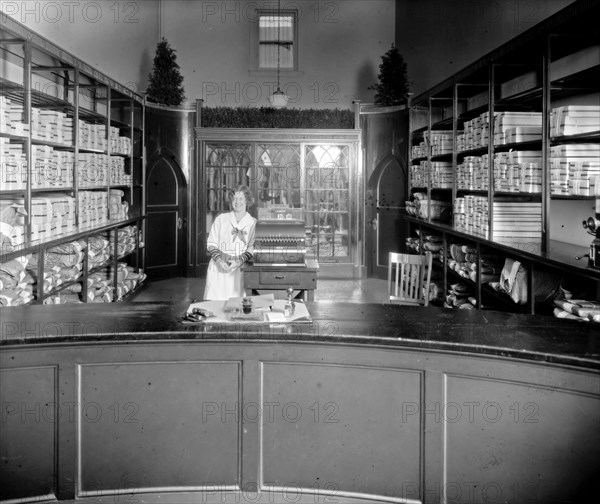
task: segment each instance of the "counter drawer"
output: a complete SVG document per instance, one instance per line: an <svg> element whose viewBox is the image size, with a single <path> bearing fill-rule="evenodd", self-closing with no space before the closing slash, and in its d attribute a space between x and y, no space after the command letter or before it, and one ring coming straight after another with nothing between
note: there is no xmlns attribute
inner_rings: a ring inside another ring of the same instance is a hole
<svg viewBox="0 0 600 504"><path fill-rule="evenodd" d="M263 270L259 271L244 271L244 287L254 289L284 289L288 287L292 287L296 289L316 289L316 271L308 271L303 269L302 271Z"/></svg>
<svg viewBox="0 0 600 504"><path fill-rule="evenodd" d="M299 272L269 271L261 271L259 274L259 285L297 286L301 284L301 276Z"/></svg>

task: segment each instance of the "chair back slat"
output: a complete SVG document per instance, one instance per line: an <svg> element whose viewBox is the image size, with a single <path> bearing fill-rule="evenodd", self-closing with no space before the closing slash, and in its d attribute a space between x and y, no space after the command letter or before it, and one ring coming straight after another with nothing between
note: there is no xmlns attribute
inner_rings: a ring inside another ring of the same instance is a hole
<svg viewBox="0 0 600 504"><path fill-rule="evenodd" d="M389 255L388 278L388 289L389 301L400 304L421 305L428 306L428 296L430 285L432 262L432 257L431 252L427 252L423 255L398 253L390 252Z"/></svg>

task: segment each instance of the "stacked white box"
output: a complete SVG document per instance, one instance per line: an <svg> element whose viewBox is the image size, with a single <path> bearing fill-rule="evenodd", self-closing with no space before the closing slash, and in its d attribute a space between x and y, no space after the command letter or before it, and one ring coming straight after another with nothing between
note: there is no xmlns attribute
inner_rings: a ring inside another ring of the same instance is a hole
<svg viewBox="0 0 600 504"><path fill-rule="evenodd" d="M131 175L126 173L125 163L125 159L119 156L110 156L110 185L130 185L132 181Z"/></svg>
<svg viewBox="0 0 600 504"><path fill-rule="evenodd" d="M75 219L75 200L72 196L61 194L45 194L43 195L37 195L31 198L30 218L32 235L32 240L44 240L49 239L63 233L69 233L74 231ZM16 200L19 204L24 204L24 200Z"/></svg>
<svg viewBox="0 0 600 504"><path fill-rule="evenodd" d="M431 188L452 188L452 162L446 162L432 161L430 165L431 169Z"/></svg>
<svg viewBox="0 0 600 504"><path fill-rule="evenodd" d="M462 162L457 165L457 189L480 190L487 190L489 178L487 166L487 155L485 156L465 156Z"/></svg>
<svg viewBox="0 0 600 504"><path fill-rule="evenodd" d="M25 190L27 179L27 165L25 153L22 143L16 143L12 142L7 138L0 138L0 152L1 156L0 171L0 190Z"/></svg>
<svg viewBox="0 0 600 504"><path fill-rule="evenodd" d="M565 106L552 109L551 116L551 137L582 134L599 131L600 129L600 105L572 105L570 106Z"/></svg>
<svg viewBox="0 0 600 504"><path fill-rule="evenodd" d="M506 201L500 201L494 200L493 205L492 223L493 231L491 239L495 241L515 243L520 242L529 242L533 241L538 242L541 238L542 223L541 216L542 202Z"/></svg>
<svg viewBox="0 0 600 504"><path fill-rule="evenodd" d="M455 229L461 231L465 231L465 216L466 208L465 197L458 197L454 199L453 209L454 225Z"/></svg>
<svg viewBox="0 0 600 504"><path fill-rule="evenodd" d="M453 134L454 133L442 130L431 130L431 132L425 130L424 134L425 142L429 144L431 149L431 155L433 156L451 153L453 149Z"/></svg>
<svg viewBox="0 0 600 504"><path fill-rule="evenodd" d="M487 221L488 217L487 210L487 198L481 196L469 195L465 195L465 205L464 228L465 232L475 235L485 237L487 232Z"/></svg>
<svg viewBox="0 0 600 504"><path fill-rule="evenodd" d="M4 96L0 96L0 133L11 133L11 126L10 108L11 100Z"/></svg>
<svg viewBox="0 0 600 504"><path fill-rule="evenodd" d="M113 220L124 220L128 218L129 210L129 205L127 201L123 201L124 196L124 192L120 190L114 189L109 190L109 218Z"/></svg>
<svg viewBox="0 0 600 504"><path fill-rule="evenodd" d="M25 124L25 116L23 106L22 104L15 102L4 96L0 96L0 132L3 133L19 136L28 136L30 128L28 124Z"/></svg>
<svg viewBox="0 0 600 504"><path fill-rule="evenodd" d="M460 133L462 134L458 134L456 140L456 144L457 152L461 152L466 150L466 142L465 133Z"/></svg>
<svg viewBox="0 0 600 504"><path fill-rule="evenodd" d="M91 227L101 225L106 223L108 219L108 195L106 191L79 191L78 197L79 227Z"/></svg>
<svg viewBox="0 0 600 504"><path fill-rule="evenodd" d="M427 157L428 153L426 141L422 141L418 144L412 146L411 153L411 159L415 159Z"/></svg>
<svg viewBox="0 0 600 504"><path fill-rule="evenodd" d="M126 156L131 156L132 152L131 138L121 135L118 127L111 126L109 130L110 134L110 149L112 154L118 154Z"/></svg>
<svg viewBox="0 0 600 504"><path fill-rule="evenodd" d="M106 136L106 125L102 124L95 124L87 122L83 120L79 120L78 136L79 146L81 149L92 150L105 151L107 150L108 142Z"/></svg>
<svg viewBox="0 0 600 504"><path fill-rule="evenodd" d="M570 144L551 146L551 156L550 160L551 172L551 195L570 195L587 196L597 194L600 190L600 144L585 143L587 144Z"/></svg>
<svg viewBox="0 0 600 504"><path fill-rule="evenodd" d="M457 144L457 152L485 147L489 144L489 120L490 116L489 112L484 112L478 116L464 123L464 135ZM499 113L497 112L493 115L496 117Z"/></svg>
<svg viewBox="0 0 600 504"><path fill-rule="evenodd" d="M505 143L509 144L514 143L518 143L532 141L540 141L542 138L542 126L516 126L518 127L510 128L506 129L504 137L505 137Z"/></svg>
<svg viewBox="0 0 600 504"><path fill-rule="evenodd" d="M426 187L428 183L428 161L423 160L417 165L411 165L409 172L410 178L410 182L409 180L410 187Z"/></svg>
<svg viewBox="0 0 600 504"><path fill-rule="evenodd" d="M66 113L60 111L43 109L33 107L31 110L31 133L33 139L43 141L65 145L72 146L73 138L73 122L72 118L68 117Z"/></svg>
<svg viewBox="0 0 600 504"><path fill-rule="evenodd" d="M79 159L77 169L77 177L79 188L95 188L107 186L108 182L109 167L108 164L108 156L104 154L94 153L79 153Z"/></svg>
<svg viewBox="0 0 600 504"><path fill-rule="evenodd" d="M494 186L496 191L537 193L541 193L542 189L542 176L541 151L512 151L495 153L494 158Z"/></svg>
<svg viewBox="0 0 600 504"><path fill-rule="evenodd" d="M498 112L494 119L494 145L503 145L508 143L521 142L523 141L541 139L542 116L541 112ZM535 128L539 128L539 138L537 135L538 129Z"/></svg>

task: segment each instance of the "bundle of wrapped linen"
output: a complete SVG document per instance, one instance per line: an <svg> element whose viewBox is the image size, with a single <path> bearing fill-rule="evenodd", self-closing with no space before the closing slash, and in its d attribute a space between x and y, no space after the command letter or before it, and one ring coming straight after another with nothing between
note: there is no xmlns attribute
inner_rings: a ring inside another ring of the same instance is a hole
<svg viewBox="0 0 600 504"><path fill-rule="evenodd" d="M83 268L83 263L85 242L81 240L66 243L47 249L44 255L44 266L43 277L41 280L41 287L44 294L48 293L52 290L66 283L71 282L79 278ZM27 268L31 275L37 283L39 289L40 280L38 277L38 268L39 254L33 254Z"/></svg>
<svg viewBox="0 0 600 504"><path fill-rule="evenodd" d="M33 279L26 269L29 256L22 256L0 264L0 307L15 306L23 305L31 303L34 299L33 292Z"/></svg>
<svg viewBox="0 0 600 504"><path fill-rule="evenodd" d="M118 229L117 247L118 253L118 257L122 257L136 249L136 240L137 226L131 225ZM110 241L110 250L112 255L114 248L114 234L111 234Z"/></svg>
<svg viewBox="0 0 600 504"><path fill-rule="evenodd" d="M555 317L560 318L571 319L583 321L590 321L600 323L600 302L596 301L590 301L582 299L555 299L554 301L555 307L553 313Z"/></svg>
<svg viewBox="0 0 600 504"><path fill-rule="evenodd" d="M114 270L112 266L106 268L94 273L88 277L88 291L87 298L88 302L113 302L113 291L116 291L116 300L122 300L125 295L133 290L146 279L146 274L141 270L136 272L134 268L119 261L116 272L117 282L116 287L114 284Z"/></svg>
<svg viewBox="0 0 600 504"><path fill-rule="evenodd" d="M108 239L102 236L93 236L88 239L88 271L107 263L111 256L110 247L110 243Z"/></svg>

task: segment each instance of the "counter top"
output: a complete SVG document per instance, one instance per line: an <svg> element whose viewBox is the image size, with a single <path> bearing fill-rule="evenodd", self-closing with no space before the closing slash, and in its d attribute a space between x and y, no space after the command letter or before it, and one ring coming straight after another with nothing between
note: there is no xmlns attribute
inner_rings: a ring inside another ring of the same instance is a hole
<svg viewBox="0 0 600 504"><path fill-rule="evenodd" d="M504 357L600 370L600 325L544 317L483 310L452 310L434 307L413 307L383 304L336 303L332 302L306 303L314 322L279 325L248 323L213 323L185 324L180 320L189 303L141 302L135 303L94 304L14 307L0 310L0 347L6 348L21 345L104 342L125 343L141 341L152 342L182 340L230 342L255 342L345 344L386 346Z"/></svg>

